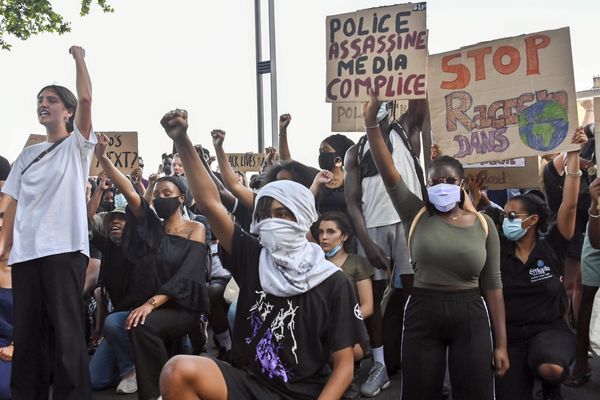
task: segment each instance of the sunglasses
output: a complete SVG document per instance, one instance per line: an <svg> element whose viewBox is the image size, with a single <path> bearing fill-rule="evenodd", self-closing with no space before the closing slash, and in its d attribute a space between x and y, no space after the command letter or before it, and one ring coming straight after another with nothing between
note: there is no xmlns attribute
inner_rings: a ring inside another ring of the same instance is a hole
<svg viewBox="0 0 600 400"><path fill-rule="evenodd" d="M460 184L462 180L459 178L452 176L446 176L448 177L432 178L428 179L428 183L427 181L428 186L434 186L440 184L444 184L442 183L453 185Z"/></svg>
<svg viewBox="0 0 600 400"><path fill-rule="evenodd" d="M520 216L526 216L529 214L522 214L512 211L508 213L502 213L503 218L507 218L510 222L512 222Z"/></svg>

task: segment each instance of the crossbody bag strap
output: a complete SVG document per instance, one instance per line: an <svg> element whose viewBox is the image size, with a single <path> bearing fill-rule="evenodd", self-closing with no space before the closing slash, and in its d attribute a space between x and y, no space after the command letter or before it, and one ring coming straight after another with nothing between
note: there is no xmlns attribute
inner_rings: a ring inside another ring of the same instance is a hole
<svg viewBox="0 0 600 400"><path fill-rule="evenodd" d="M31 166L39 161L45 156L53 150L61 143L70 136L65 136L57 141L50 147L44 151L42 152L33 160L21 171L21 175L23 175Z"/></svg>

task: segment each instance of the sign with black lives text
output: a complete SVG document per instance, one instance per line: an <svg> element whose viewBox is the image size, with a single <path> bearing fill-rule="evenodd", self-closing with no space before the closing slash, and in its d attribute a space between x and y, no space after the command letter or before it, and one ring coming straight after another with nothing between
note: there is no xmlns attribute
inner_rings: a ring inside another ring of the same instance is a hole
<svg viewBox="0 0 600 400"><path fill-rule="evenodd" d="M46 135L36 134L30 134L24 146L24 148L28 147L32 145L42 143L46 141L47 140L47 136Z"/></svg>
<svg viewBox="0 0 600 400"><path fill-rule="evenodd" d="M577 125L577 110L569 27L535 33L486 42L442 54L430 55L428 63L428 93L432 130L442 153L453 156L464 164L469 163L500 160L573 150L578 146L571 144L571 137Z"/></svg>
<svg viewBox="0 0 600 400"><path fill-rule="evenodd" d="M128 176L138 165L138 132L98 132L106 135L109 139L109 144L106 150L106 155L112 162L119 171ZM103 171L96 157L93 156L90 172L90 176L97 176Z"/></svg>
<svg viewBox="0 0 600 400"><path fill-rule="evenodd" d="M426 3L422 2L366 9L350 13L330 16L326 20L326 102L345 102L355 100L367 101L369 96L367 89L372 86L380 100L407 99L426 98L427 42L426 15Z"/></svg>
<svg viewBox="0 0 600 400"><path fill-rule="evenodd" d="M468 164L464 165L466 176L483 174L484 178L484 185L491 190L495 190L511 188L520 189L539 188L539 160L537 156L523 158Z"/></svg>
<svg viewBox="0 0 600 400"><path fill-rule="evenodd" d="M228 160L233 169L237 171L244 172L256 172L260 171L261 166L265 158L265 155L261 153L255 153L250 152L246 153L227 153ZM277 155L275 162L280 158Z"/></svg>
<svg viewBox="0 0 600 400"><path fill-rule="evenodd" d="M341 103L332 103L332 124L331 128L332 132L365 132L364 122L362 116L361 102L343 102ZM392 111L392 117L398 118L407 111L408 105L408 100L399 100L395 102L395 110Z"/></svg>

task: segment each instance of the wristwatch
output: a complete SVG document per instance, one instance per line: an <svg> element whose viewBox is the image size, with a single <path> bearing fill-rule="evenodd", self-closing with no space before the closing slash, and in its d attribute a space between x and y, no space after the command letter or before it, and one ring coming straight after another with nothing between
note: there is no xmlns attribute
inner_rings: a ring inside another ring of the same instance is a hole
<svg viewBox="0 0 600 400"><path fill-rule="evenodd" d="M156 307L157 302L155 298L153 297L149 299L148 298L147 303L153 306L154 307Z"/></svg>

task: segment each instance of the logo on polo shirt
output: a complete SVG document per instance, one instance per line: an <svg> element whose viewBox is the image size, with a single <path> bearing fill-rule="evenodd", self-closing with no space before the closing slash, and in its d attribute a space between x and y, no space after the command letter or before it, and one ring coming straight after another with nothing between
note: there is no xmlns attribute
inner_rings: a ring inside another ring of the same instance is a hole
<svg viewBox="0 0 600 400"><path fill-rule="evenodd" d="M529 269L529 273L532 283L537 282L548 279L552 277L552 271L550 267L546 265L543 260L538 260L535 267Z"/></svg>

